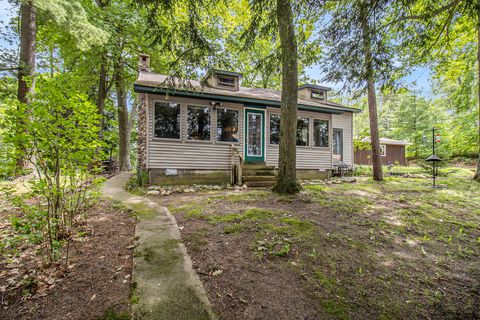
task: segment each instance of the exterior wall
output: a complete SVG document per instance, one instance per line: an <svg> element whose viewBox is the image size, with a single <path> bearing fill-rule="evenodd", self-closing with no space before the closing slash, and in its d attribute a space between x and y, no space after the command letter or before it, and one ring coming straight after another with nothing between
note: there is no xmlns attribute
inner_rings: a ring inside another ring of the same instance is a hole
<svg viewBox="0 0 480 320"><path fill-rule="evenodd" d="M343 162L348 165L353 166L354 164L353 135L353 113L349 112L344 113L339 115L333 114L332 117L333 128L339 129L343 130Z"/></svg>
<svg viewBox="0 0 480 320"><path fill-rule="evenodd" d="M387 165L389 162L393 164L397 163L397 162L401 165L406 165L407 163L405 155L405 145L386 145L386 155L381 157L381 161L383 165ZM371 150L355 150L355 164L364 165L372 165L371 156Z"/></svg>
<svg viewBox="0 0 480 320"><path fill-rule="evenodd" d="M224 103L222 107L239 110L239 142L234 144L230 142L216 142L216 124L217 118L210 101L197 99L181 98L177 97L167 100L165 96L155 95L149 95L148 104L149 116L148 141L149 145L148 150L148 169L165 169L169 168L180 169L215 170L230 170L231 166L231 145L237 146L241 154L243 143L243 106L238 104ZM170 102L179 103L181 111L180 116L181 118L180 139L174 139L156 138L153 133L154 107L155 102ZM211 124L210 141L196 141L187 139L187 105L199 106L203 106L211 108L212 117Z"/></svg>
<svg viewBox="0 0 480 320"><path fill-rule="evenodd" d="M139 110L139 161L150 173L150 181L156 183L165 183L209 183L212 177L222 183L230 175L231 165L231 142L216 142L216 114L210 100L195 99L178 97L170 97L162 95L144 94L144 101ZM328 177L332 168L332 138L333 128L340 128L344 130L344 158L345 162L351 164L353 159L352 126L352 113L337 115L304 111L298 110L298 117L309 117L309 146L297 146L297 167L300 179L304 176L321 178ZM180 116L181 120L180 133L180 139L154 138L154 102L171 102L180 104ZM211 123L210 141L195 141L187 139L187 109L188 105L210 107L212 116ZM267 108L265 114L265 160L268 165L278 166L279 145L270 145L270 114L280 114L280 108ZM328 147L313 147L313 119L329 120L329 142ZM244 151L244 105L235 103L223 103L222 108L235 109L239 111L239 142L234 145L242 156ZM177 169L177 176L165 176L165 169ZM218 176L213 172L217 172L221 176Z"/></svg>
<svg viewBox="0 0 480 320"><path fill-rule="evenodd" d="M332 168L332 134L331 115L329 114L301 111L297 111L297 117L307 117L310 119L309 130L309 146L297 146L297 169L313 169L325 171ZM278 145L270 144L270 114L280 114L280 109L272 108L267 108L266 139L266 159L267 165L272 165L278 168L279 147ZM319 147L313 147L313 119L329 120L329 146L325 148Z"/></svg>

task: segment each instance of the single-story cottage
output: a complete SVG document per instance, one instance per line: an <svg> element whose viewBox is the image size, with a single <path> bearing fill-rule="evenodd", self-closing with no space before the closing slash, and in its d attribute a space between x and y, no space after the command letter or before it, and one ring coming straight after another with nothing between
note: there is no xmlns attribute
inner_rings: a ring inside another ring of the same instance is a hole
<svg viewBox="0 0 480 320"><path fill-rule="evenodd" d="M385 138L380 138L381 157L381 161L383 165L394 164L405 166L407 164L406 153L406 146L411 144L410 142ZM372 155L371 149L363 149L359 148L355 150L354 163L360 165L371 165L372 163L371 159ZM366 142L370 143L370 139L371 138L367 137L363 139L362 138L362 142Z"/></svg>
<svg viewBox="0 0 480 320"><path fill-rule="evenodd" d="M253 186L273 185L275 181L275 171L278 166L281 92L276 90L242 87L241 82L242 74L214 69L201 81L185 80L154 73L149 70L149 55L141 55L139 76L133 87L139 98L138 139L138 159L140 169L148 171L151 184L216 183L222 182L243 183ZM331 88L315 85L303 85L298 88L297 166L299 178L328 177L337 162L353 166L353 113L361 111L328 100L327 95Z"/></svg>

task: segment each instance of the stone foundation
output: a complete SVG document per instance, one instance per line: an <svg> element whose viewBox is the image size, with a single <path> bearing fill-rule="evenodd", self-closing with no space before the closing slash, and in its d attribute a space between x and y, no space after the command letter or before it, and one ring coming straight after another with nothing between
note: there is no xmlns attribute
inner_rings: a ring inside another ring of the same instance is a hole
<svg viewBox="0 0 480 320"><path fill-rule="evenodd" d="M297 172L297 179L300 180L304 180L325 179L330 179L331 177L331 170L322 171L316 170L302 169L298 169Z"/></svg>
<svg viewBox="0 0 480 320"><path fill-rule="evenodd" d="M181 185L204 184L225 184L230 183L230 170L201 170L181 169L177 169L177 175L165 175L165 169L149 169L149 177L150 185Z"/></svg>
<svg viewBox="0 0 480 320"><path fill-rule="evenodd" d="M226 184L230 183L230 170L201 170L181 169L177 169L177 175L166 175L165 169L149 169L149 177L150 185L181 185L204 184ZM331 170L322 171L316 170L297 170L297 178L300 180L327 179L331 178Z"/></svg>

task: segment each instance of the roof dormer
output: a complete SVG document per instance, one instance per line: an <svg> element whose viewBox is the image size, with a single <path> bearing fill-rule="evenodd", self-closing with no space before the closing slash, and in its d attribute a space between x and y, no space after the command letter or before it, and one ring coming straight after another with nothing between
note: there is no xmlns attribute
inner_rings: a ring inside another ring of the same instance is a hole
<svg viewBox="0 0 480 320"><path fill-rule="evenodd" d="M242 75L243 74L235 72L213 69L209 74L207 81L210 86L219 89L234 91L238 91L240 87Z"/></svg>
<svg viewBox="0 0 480 320"><path fill-rule="evenodd" d="M331 89L331 88L323 86L316 85L310 84L306 84L298 87L298 97L301 99L313 101L317 101L321 102L323 101L327 101L327 92L332 90Z"/></svg>

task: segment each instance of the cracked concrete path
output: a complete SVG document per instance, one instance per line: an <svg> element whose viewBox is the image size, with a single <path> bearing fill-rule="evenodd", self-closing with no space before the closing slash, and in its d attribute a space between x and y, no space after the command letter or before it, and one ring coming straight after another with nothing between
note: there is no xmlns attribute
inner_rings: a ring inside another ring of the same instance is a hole
<svg viewBox="0 0 480 320"><path fill-rule="evenodd" d="M193 270L191 260L181 240L179 230L175 218L167 209L143 197L132 195L123 189L132 174L122 172L106 181L102 190L105 195L123 204L136 212L138 219L135 231L136 246L134 250L134 257L132 277L133 287L131 300L132 304L133 319L174 319L179 320L216 319L203 286L197 274Z"/></svg>

